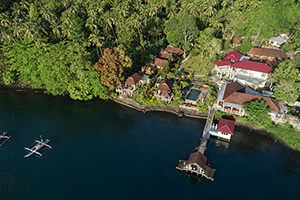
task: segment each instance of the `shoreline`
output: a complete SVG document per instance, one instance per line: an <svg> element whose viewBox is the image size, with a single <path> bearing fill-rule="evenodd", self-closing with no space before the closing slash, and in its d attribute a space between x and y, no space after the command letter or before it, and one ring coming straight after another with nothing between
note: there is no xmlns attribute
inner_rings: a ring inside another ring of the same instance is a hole
<svg viewBox="0 0 300 200"><path fill-rule="evenodd" d="M144 113L151 112L166 112L174 114L178 116L179 117L185 117L197 119L207 119L207 113L198 113L198 111L192 110L194 111L189 111L186 109L181 108L177 107L174 108L169 106L164 107L158 106L146 105L142 105L127 98L121 98L118 97L110 99L110 100L121 105L131 108ZM286 143L275 135L275 134L268 132L263 128L254 128L252 125L245 122L236 120L236 126L246 128L250 131L255 131L259 134L267 135L268 136L285 146L288 149L296 151L296 152L300 152L300 150L294 149L286 144ZM43 89L36 89L31 87L31 86L18 83L14 83L8 85L0 84L0 88L7 90L16 91L20 90L25 91L36 91L43 92L47 90Z"/></svg>

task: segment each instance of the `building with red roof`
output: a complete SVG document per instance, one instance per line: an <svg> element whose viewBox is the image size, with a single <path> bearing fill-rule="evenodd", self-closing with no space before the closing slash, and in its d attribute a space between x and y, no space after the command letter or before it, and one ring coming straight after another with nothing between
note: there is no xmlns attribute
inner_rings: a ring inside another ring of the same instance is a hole
<svg viewBox="0 0 300 200"><path fill-rule="evenodd" d="M228 61L234 62L238 62L242 59L243 55L237 51L232 51L234 52L231 52L225 56L226 57L222 60L225 61L227 60Z"/></svg>
<svg viewBox="0 0 300 200"><path fill-rule="evenodd" d="M219 121L218 126L217 124L216 129L212 129L209 131L210 135L212 135L224 140L230 141L232 134L233 136L234 131L235 121L231 120L223 119L225 118L220 118Z"/></svg>
<svg viewBox="0 0 300 200"><path fill-rule="evenodd" d="M244 56L237 51L233 51L226 55L224 59L221 61L214 62L215 66L213 71L217 72L217 76L220 78L225 78L230 79L234 81L237 81L244 85L250 85L256 88L260 88L265 87L266 82L269 75L273 70L268 64L259 62L249 61L248 59L249 57Z"/></svg>

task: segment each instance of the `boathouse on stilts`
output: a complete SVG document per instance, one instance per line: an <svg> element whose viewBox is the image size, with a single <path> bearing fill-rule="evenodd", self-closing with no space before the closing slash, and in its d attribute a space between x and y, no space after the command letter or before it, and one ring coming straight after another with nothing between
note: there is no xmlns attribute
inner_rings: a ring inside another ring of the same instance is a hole
<svg viewBox="0 0 300 200"><path fill-rule="evenodd" d="M235 121L231 120L223 119L225 118L220 118L217 126L213 125L212 126L211 130L209 131L210 135L217 137L218 139L227 140L225 141L230 141L232 134L233 136L234 131Z"/></svg>

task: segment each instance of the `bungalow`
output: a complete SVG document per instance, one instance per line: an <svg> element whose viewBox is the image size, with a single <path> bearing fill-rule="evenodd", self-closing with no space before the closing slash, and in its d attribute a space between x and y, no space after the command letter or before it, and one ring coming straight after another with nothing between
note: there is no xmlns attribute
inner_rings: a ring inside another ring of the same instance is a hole
<svg viewBox="0 0 300 200"><path fill-rule="evenodd" d="M285 51L277 49L263 48L256 47L252 47L248 53L247 51L247 55L251 57L257 57L261 59L268 60L285 59L289 58Z"/></svg>
<svg viewBox="0 0 300 200"><path fill-rule="evenodd" d="M171 53L159 52L156 57L162 59L167 60L171 62L175 62L178 58L175 54Z"/></svg>
<svg viewBox="0 0 300 200"><path fill-rule="evenodd" d="M211 136L212 135L225 140L230 141L232 134L233 136L234 131L235 121L231 120L223 119L225 118L220 118L216 130L215 129L211 129L209 132Z"/></svg>
<svg viewBox="0 0 300 200"><path fill-rule="evenodd" d="M282 45L286 42L288 41L290 34L288 33L282 33L284 34L280 34L279 36L269 38L268 41L270 45L277 47L281 47L281 45Z"/></svg>
<svg viewBox="0 0 300 200"><path fill-rule="evenodd" d="M148 82L144 79L148 80L147 79L148 76L143 79L144 76L136 73L126 79L125 84L119 84L116 89L116 92L120 94L125 95L132 96L134 92L136 90L136 86L140 81L142 84L146 84Z"/></svg>
<svg viewBox="0 0 300 200"><path fill-rule="evenodd" d="M184 52L184 51L179 48L174 47L170 45L168 45L163 51L167 53L173 53L179 56L180 56L185 53Z"/></svg>
<svg viewBox="0 0 300 200"><path fill-rule="evenodd" d="M233 51L229 53L228 53L223 60L224 61L238 62L242 59L243 55L237 51Z"/></svg>
<svg viewBox="0 0 300 200"><path fill-rule="evenodd" d="M165 102L170 103L172 100L173 96L172 92L173 82L168 79L167 80L163 80L158 86L157 90L159 90L155 93L155 97L161 99L163 101L167 101Z"/></svg>
<svg viewBox="0 0 300 200"><path fill-rule="evenodd" d="M244 86L237 82L231 83L226 83L225 81L222 85L218 93L218 96L216 102L216 106L218 110L225 112L231 113L237 115L244 116L245 112L243 108L243 105L248 102L255 100L264 101L269 107L271 111L269 114L271 119L275 122L286 122L285 116L287 112L287 108L281 103L271 98L266 97L262 96L257 92L253 92L250 88Z"/></svg>
<svg viewBox="0 0 300 200"><path fill-rule="evenodd" d="M195 153L191 153L187 162L186 166L184 167L186 170L190 170L197 173L203 174L205 171L207 160L207 158L200 152L193 152Z"/></svg>
<svg viewBox="0 0 300 200"><path fill-rule="evenodd" d="M234 35L231 40L231 45L234 46L239 46L243 41L244 39L245 41L245 37L240 37L242 38L238 37L234 37Z"/></svg>
<svg viewBox="0 0 300 200"><path fill-rule="evenodd" d="M221 78L225 77L239 82L244 85L251 85L255 87L255 88L260 87L264 87L267 81L268 76L273 70L270 66L264 63L257 62L251 61L243 60L240 62L236 62L232 64L229 60L225 61L224 60L222 61L214 62L215 66L214 71L216 71L218 76Z"/></svg>
<svg viewBox="0 0 300 200"><path fill-rule="evenodd" d="M151 64L155 67L159 69L162 69L166 64L167 63L168 65L168 61L166 60L160 59L162 58L155 57L153 60L153 64Z"/></svg>
<svg viewBox="0 0 300 200"><path fill-rule="evenodd" d="M288 40L287 38L283 38L279 36L275 36L277 37L272 37L268 39L268 43L273 46L277 47L281 47L281 45L282 45Z"/></svg>
<svg viewBox="0 0 300 200"><path fill-rule="evenodd" d="M237 51L233 51L229 53L228 53L223 60L224 61L229 61L233 63L242 61L243 60L249 60L250 58L250 57L242 55L242 54Z"/></svg>

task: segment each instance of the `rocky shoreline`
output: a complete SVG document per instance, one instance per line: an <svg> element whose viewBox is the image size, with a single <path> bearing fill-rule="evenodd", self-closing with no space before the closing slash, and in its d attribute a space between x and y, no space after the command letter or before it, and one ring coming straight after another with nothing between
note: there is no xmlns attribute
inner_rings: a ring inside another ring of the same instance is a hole
<svg viewBox="0 0 300 200"><path fill-rule="evenodd" d="M198 113L198 111L197 110L193 110L189 111L188 109L185 109L177 107L174 108L169 106L164 107L158 106L146 105L142 105L138 103L131 100L131 99L116 97L115 99L111 99L115 102L120 104L134 109L145 113L147 112L156 111L167 112L172 113L180 117L186 116L185 117L195 118L206 119L207 117L207 113Z"/></svg>

